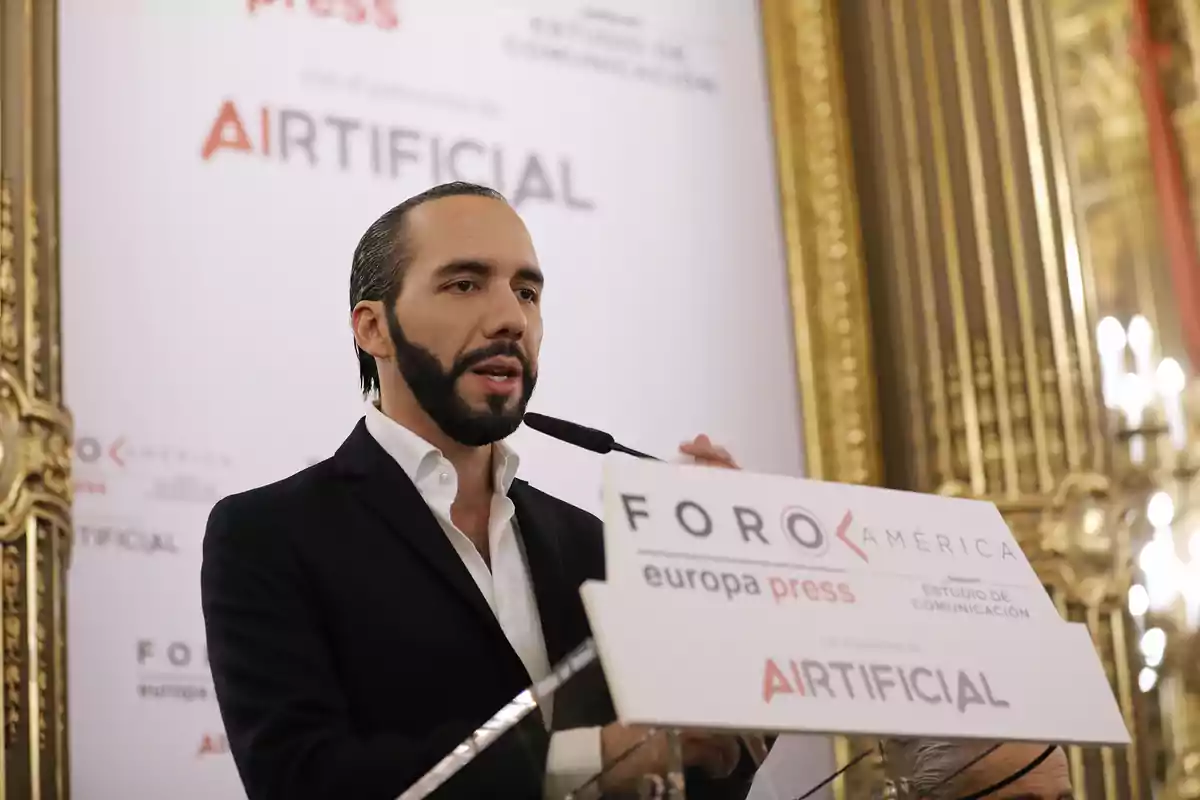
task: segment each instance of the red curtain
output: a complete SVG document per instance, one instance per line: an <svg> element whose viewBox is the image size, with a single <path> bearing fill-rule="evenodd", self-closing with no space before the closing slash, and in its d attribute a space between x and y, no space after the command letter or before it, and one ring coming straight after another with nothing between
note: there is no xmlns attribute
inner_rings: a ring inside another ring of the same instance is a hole
<svg viewBox="0 0 1200 800"><path fill-rule="evenodd" d="M1200 369L1200 258L1187 184L1184 177L1178 144L1160 74L1159 48L1153 38L1150 23L1150 0L1133 0L1132 49L1138 66L1140 90L1148 124L1148 139L1152 158L1154 179L1159 206L1162 230L1189 358L1194 372Z"/></svg>

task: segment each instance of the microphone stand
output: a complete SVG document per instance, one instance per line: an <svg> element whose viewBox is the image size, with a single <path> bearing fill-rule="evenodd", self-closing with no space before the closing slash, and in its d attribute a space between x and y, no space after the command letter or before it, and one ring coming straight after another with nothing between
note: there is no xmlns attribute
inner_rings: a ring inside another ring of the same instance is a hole
<svg viewBox="0 0 1200 800"><path fill-rule="evenodd" d="M666 800L686 800L686 781L682 753L682 742L678 728L671 728L666 731L667 739L666 790L665 796Z"/></svg>

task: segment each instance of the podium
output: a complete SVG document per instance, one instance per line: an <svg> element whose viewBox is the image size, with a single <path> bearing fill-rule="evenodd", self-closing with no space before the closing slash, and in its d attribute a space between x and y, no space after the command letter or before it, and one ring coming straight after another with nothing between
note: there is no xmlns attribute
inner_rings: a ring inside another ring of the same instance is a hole
<svg viewBox="0 0 1200 800"><path fill-rule="evenodd" d="M889 742L963 742L980 764L1005 743L1037 743L1030 758L996 778L994 790L1027 774L1053 755L1056 745L1127 745L1130 738L1087 630L1060 618L995 507L990 503L703 468L609 458L605 478L606 581L585 583L580 590L594 636L569 655L551 674L513 699L407 791L400 800L429 797L457 772L593 661L601 661L619 721L666 734L669 753L660 773L644 777L641 795L683 800L687 790L678 731L699 730L741 735L850 735L877 739L886 758ZM833 777L805 774L760 796L765 800L810 797ZM599 781L594 778L567 797L596 797Z"/></svg>

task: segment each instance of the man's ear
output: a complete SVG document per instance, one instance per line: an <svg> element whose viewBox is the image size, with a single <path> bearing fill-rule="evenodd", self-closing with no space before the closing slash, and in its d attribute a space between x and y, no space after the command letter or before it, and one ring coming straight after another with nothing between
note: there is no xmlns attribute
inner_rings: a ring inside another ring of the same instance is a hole
<svg viewBox="0 0 1200 800"><path fill-rule="evenodd" d="M373 300L364 300L356 304L351 313L351 325L357 346L363 351L377 358L387 358L395 355L382 302Z"/></svg>

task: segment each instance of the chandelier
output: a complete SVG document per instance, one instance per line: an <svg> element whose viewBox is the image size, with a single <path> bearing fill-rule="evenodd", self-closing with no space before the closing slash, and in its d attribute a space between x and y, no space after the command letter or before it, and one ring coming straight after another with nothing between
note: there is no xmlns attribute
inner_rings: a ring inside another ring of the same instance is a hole
<svg viewBox="0 0 1200 800"><path fill-rule="evenodd" d="M1143 626L1140 644L1144 663L1138 683L1144 693L1154 688L1167 651L1167 630L1147 622L1157 619L1191 633L1200 628L1200 511L1193 485L1197 467L1187 409L1187 381L1181 364L1171 357L1156 359L1155 332L1146 317L1136 314L1124 325L1114 317L1104 317L1097 326L1096 342L1100 358L1103 394L1106 406L1114 413L1121 449L1122 483L1137 496L1126 522L1132 529L1138 577L1129 590L1129 611Z"/></svg>
<svg viewBox="0 0 1200 800"><path fill-rule="evenodd" d="M1167 780L1168 798L1200 798L1200 608L1200 499L1196 487L1200 466L1196 445L1200 432L1191 422L1200 422L1200 386L1190 385L1180 363L1172 357L1156 358L1156 335L1147 317L1135 315L1125 324L1110 315L1099 322L1096 332L1104 400L1113 417L1118 441L1115 473L1122 496L1120 522L1135 554L1135 577L1128 594L1128 609L1137 626L1142 663L1137 682L1142 693L1155 692L1174 729Z"/></svg>

